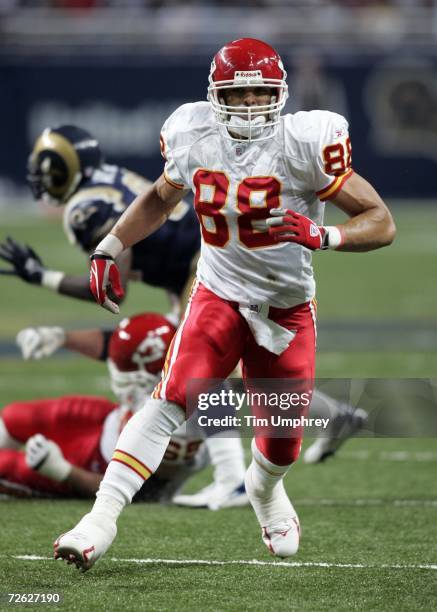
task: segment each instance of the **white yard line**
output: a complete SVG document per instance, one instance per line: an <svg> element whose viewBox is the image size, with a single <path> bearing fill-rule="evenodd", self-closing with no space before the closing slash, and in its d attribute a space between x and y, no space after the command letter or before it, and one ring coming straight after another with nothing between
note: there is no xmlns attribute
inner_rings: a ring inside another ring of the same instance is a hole
<svg viewBox="0 0 437 612"><path fill-rule="evenodd" d="M240 565L297 568L317 568L364 569L379 569L402 570L430 570L437 571L437 564L348 564L321 562L299 562L277 561L241 560L230 560L226 561L220 560L180 559L174 559L146 558L142 559L134 558L114 558L109 557L105 560L117 563L152 564L175 565L194 565L217 566ZM14 559L28 561L53 561L52 557L32 555L17 555L11 557ZM8 555L0 555L4 558Z"/></svg>
<svg viewBox="0 0 437 612"><path fill-rule="evenodd" d="M437 499L433 500L407 499L383 499L378 498L356 499L348 499L324 498L316 499L312 498L304 499L293 498L293 503L297 506L350 506L354 507L367 506L382 506L405 507L437 507Z"/></svg>
<svg viewBox="0 0 437 612"><path fill-rule="evenodd" d="M350 499L332 498L293 498L293 503L298 507L319 507L323 506L344 507L369 507L390 506L396 508L412 507L425 508L437 508L437 499L395 499L373 498L354 498ZM15 500L20 498L3 493L0 493L0 500ZM20 487L21 491L26 487ZM36 496L31 499L39 499ZM43 498L44 501L51 498Z"/></svg>

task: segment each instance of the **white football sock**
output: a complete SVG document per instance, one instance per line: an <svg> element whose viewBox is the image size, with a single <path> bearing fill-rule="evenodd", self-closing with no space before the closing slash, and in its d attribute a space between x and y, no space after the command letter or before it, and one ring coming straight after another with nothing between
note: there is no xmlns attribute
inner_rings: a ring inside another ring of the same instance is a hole
<svg viewBox="0 0 437 612"><path fill-rule="evenodd" d="M162 459L173 431L183 423L186 417L183 409L179 405L158 399L149 399L143 408L130 419L120 434L113 457L106 471L98 492L92 513L108 515L115 521L124 506L131 502L132 498L150 475L156 471Z"/></svg>
<svg viewBox="0 0 437 612"><path fill-rule="evenodd" d="M205 441L210 459L214 469L214 481L227 484L231 482L238 484L244 481L246 468L245 467L243 447L239 435L234 431L224 431L210 437ZM232 433L236 437L229 437Z"/></svg>
<svg viewBox="0 0 437 612"><path fill-rule="evenodd" d="M22 443L11 436L8 431L4 423L3 419L0 418L0 449L17 449L21 447Z"/></svg>
<svg viewBox="0 0 437 612"><path fill-rule="evenodd" d="M272 463L263 456L256 446L254 438L252 441L252 451L253 459L246 473L245 481L247 494L256 514L261 527L278 524L297 515L286 492L283 483L283 478L290 466L279 466Z"/></svg>

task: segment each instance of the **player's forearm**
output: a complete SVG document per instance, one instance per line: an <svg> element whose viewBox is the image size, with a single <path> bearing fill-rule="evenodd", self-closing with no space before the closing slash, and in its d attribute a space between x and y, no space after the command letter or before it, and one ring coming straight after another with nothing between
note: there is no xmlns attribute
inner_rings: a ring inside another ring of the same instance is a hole
<svg viewBox="0 0 437 612"><path fill-rule="evenodd" d="M62 280L58 288L60 294L79 299L89 301L93 301L94 299L89 286L89 276L87 275L79 276L65 275Z"/></svg>
<svg viewBox="0 0 437 612"><path fill-rule="evenodd" d="M377 192L366 180L355 173L346 183L333 202L338 207L351 217L348 221L338 226L342 235L342 243L336 250L361 252L373 250L391 244L396 234L396 228L391 213Z"/></svg>
<svg viewBox="0 0 437 612"><path fill-rule="evenodd" d="M131 246L144 239L163 224L184 194L182 190L169 184L162 175L148 191L138 197L122 215L110 233L102 239L91 256L90 287L96 301L102 306L114 314L119 313L119 302L125 293L122 287L118 263Z"/></svg>
<svg viewBox="0 0 437 612"><path fill-rule="evenodd" d="M72 466L72 469L69 475L64 482L69 485L82 496L87 497L92 497L96 494L103 476L102 474L97 474L83 469L76 466Z"/></svg>
<svg viewBox="0 0 437 612"><path fill-rule="evenodd" d="M104 335L101 329L92 329L88 330L81 330L67 331L65 335L65 341L64 348L76 352L93 359L99 360L104 350Z"/></svg>
<svg viewBox="0 0 437 612"><path fill-rule="evenodd" d="M155 231L165 222L178 201L167 200L166 202L161 196L159 185L159 180L146 192L138 196L130 206L126 210L117 222L111 231L121 242L125 249L144 239Z"/></svg>
<svg viewBox="0 0 437 612"><path fill-rule="evenodd" d="M89 275L79 276L74 276L66 275L62 280L57 290L60 294L86 301L94 301L94 298L90 290L89 279ZM122 283L126 293L127 284L124 280L125 275L122 269ZM123 298L118 301L122 302Z"/></svg>
<svg viewBox="0 0 437 612"><path fill-rule="evenodd" d="M372 208L350 219L345 223L338 226L342 235L342 243L337 250L355 252L362 252L374 250L382 247L387 246L393 242L396 231L394 221L388 209Z"/></svg>

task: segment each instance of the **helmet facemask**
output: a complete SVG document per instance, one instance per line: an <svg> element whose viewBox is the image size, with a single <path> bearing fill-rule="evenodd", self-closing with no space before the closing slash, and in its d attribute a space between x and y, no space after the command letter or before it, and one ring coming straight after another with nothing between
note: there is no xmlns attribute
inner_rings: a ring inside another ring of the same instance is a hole
<svg viewBox="0 0 437 612"><path fill-rule="evenodd" d="M60 206L67 202L77 189L82 179L81 171L77 171L70 177L69 172L67 168L64 169L65 164L62 158L56 159L56 154L48 150L44 156L32 154L29 158L27 180L35 200L40 200L52 206Z"/></svg>
<svg viewBox="0 0 437 612"><path fill-rule="evenodd" d="M138 370L125 372L118 369L114 362L109 358L107 362L110 375L111 384L111 388L121 405L126 409L133 413L142 408L147 398L151 393L159 380L160 375L155 375L150 373L145 370Z"/></svg>
<svg viewBox="0 0 437 612"><path fill-rule="evenodd" d="M211 104L217 122L226 138L236 141L261 141L269 139L275 134L280 122L280 114L285 105L288 95L288 87L285 80L286 76L285 69L283 79L263 78L261 70L243 71L236 71L232 80L213 81L213 77L215 70L215 62L213 61L209 78L208 99ZM268 87L272 92L270 103L265 105L249 106L232 106L225 103L225 91L236 88L255 88L257 87Z"/></svg>
<svg viewBox="0 0 437 612"><path fill-rule="evenodd" d="M163 316L157 313L143 313L122 320L112 334L109 341L107 362L113 391L123 406L133 412L141 408L159 382L169 346L176 330L174 326Z"/></svg>

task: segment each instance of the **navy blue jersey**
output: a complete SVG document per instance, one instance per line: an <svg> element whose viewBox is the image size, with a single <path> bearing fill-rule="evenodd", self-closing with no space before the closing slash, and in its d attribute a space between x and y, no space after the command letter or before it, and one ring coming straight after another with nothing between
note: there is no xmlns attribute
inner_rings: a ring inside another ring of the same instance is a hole
<svg viewBox="0 0 437 612"><path fill-rule="evenodd" d="M93 173L92 177L86 180L70 200L64 212L64 228L70 243L79 245L85 252L91 252L105 235L109 232L117 220L138 194L146 190L150 183L138 175L125 169L116 166L104 165ZM198 220L192 207L182 201L174 210L166 223L150 236L132 247L133 257L132 270L140 272L142 281L148 284L164 288L180 294L189 276L191 261L200 248L200 234Z"/></svg>

